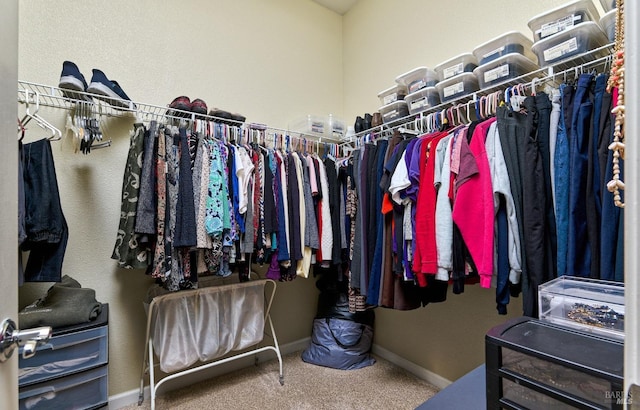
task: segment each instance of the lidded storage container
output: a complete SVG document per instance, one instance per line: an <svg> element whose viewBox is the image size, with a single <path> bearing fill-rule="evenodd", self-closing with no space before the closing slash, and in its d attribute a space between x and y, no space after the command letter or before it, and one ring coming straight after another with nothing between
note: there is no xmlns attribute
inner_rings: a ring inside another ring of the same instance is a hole
<svg viewBox="0 0 640 410"><path fill-rule="evenodd" d="M478 62L475 56L471 53L464 53L450 59L440 64L434 68L435 71L438 75L439 81L442 81L464 72L472 72L478 66Z"/></svg>
<svg viewBox="0 0 640 410"><path fill-rule="evenodd" d="M600 26L604 31L607 37L610 42L615 42L615 28L617 9L614 8L608 12L601 18L599 22Z"/></svg>
<svg viewBox="0 0 640 410"><path fill-rule="evenodd" d="M474 73L477 77L480 88L484 88L497 85L509 80L513 79L539 69L535 63L523 55L518 53L510 53L480 66L475 69Z"/></svg>
<svg viewBox="0 0 640 410"><path fill-rule="evenodd" d="M534 43L531 50L538 56L539 66L545 67L564 60L590 51L608 44L608 39L597 23L589 21L573 27ZM598 55L594 55L593 58L603 57L608 54L608 50L603 50Z"/></svg>
<svg viewBox="0 0 640 410"><path fill-rule="evenodd" d="M590 21L594 22L598 22L600 16L592 1L593 0L576 0L536 16L529 20L528 25L533 33L534 41L538 41L571 28L579 24Z"/></svg>
<svg viewBox="0 0 640 410"><path fill-rule="evenodd" d="M403 100L407 94L407 89L404 85L396 84L396 85L382 91L378 93L378 97L380 100L382 105L386 105L399 100Z"/></svg>
<svg viewBox="0 0 640 410"><path fill-rule="evenodd" d="M472 52L481 66L508 54L515 53L521 54L533 61L537 61L535 55L531 52L532 41L527 37L521 33L516 31L509 31L476 47Z"/></svg>
<svg viewBox="0 0 640 410"><path fill-rule="evenodd" d="M443 103L463 96L463 95L471 93L479 89L476 76L472 73L463 73L438 83L436 87L440 95L440 99Z"/></svg>
<svg viewBox="0 0 640 410"><path fill-rule="evenodd" d="M408 72L400 75L394 80L400 85L406 87L408 93L414 92L425 87L432 87L438 82L437 75L434 70L429 69L426 67L418 67Z"/></svg>
<svg viewBox="0 0 640 410"><path fill-rule="evenodd" d="M415 114L428 108L439 104L440 100L438 92L435 87L426 87L408 95L404 98L408 106L409 114Z"/></svg>
<svg viewBox="0 0 640 410"><path fill-rule="evenodd" d="M402 100L399 100L386 105L379 108L379 111L385 124L392 122L395 120L409 115L408 107L406 102Z"/></svg>
<svg viewBox="0 0 640 410"><path fill-rule="evenodd" d="M561 276L539 286L538 298L540 319L542 320L618 340L624 340L624 316L625 312L624 289L624 283L569 276Z"/></svg>

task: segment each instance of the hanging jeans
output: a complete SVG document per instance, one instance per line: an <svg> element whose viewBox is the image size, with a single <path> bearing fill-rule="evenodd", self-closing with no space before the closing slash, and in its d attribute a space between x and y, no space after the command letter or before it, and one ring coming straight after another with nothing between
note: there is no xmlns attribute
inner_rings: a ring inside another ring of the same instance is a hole
<svg viewBox="0 0 640 410"><path fill-rule="evenodd" d="M570 119L573 103L574 88L570 85L562 84L560 88L561 100L561 105L560 116L557 133L555 157L554 159L556 203L555 205L556 217L557 241L557 275L562 276L567 274L567 249L568 243L567 239L568 231L569 172L569 134L567 123L570 123Z"/></svg>
<svg viewBox="0 0 640 410"><path fill-rule="evenodd" d="M567 258L567 274L582 277L589 277L591 265L591 252L587 230L587 211L586 202L587 168L591 119L593 105L591 92L590 88L594 79L592 74L582 74L579 78L574 99L573 114L570 137L569 210Z"/></svg>
<svg viewBox="0 0 640 410"><path fill-rule="evenodd" d="M68 227L61 206L54 162L49 139L45 139L23 145L23 169L25 204L25 228L26 238L20 249L30 252L24 274L25 281L32 282L59 282L61 278L61 271L68 238Z"/></svg>
<svg viewBox="0 0 640 410"><path fill-rule="evenodd" d="M600 230L602 214L602 190L606 188L601 183L600 157L599 159L600 146L606 144L606 137L603 136L600 131L602 129L601 122L603 118L601 114L603 110L610 111L610 99L604 99L607 80L607 75L600 75L596 77L595 85L592 124L592 138L588 148L588 165L586 195L587 200L586 204L587 208L587 228L591 252L590 276L597 279L600 275L600 239L601 235Z"/></svg>

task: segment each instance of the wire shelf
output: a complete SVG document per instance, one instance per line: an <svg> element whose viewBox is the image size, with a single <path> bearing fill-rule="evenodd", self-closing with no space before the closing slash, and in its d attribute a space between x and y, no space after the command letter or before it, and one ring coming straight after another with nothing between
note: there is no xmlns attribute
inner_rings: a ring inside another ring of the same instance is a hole
<svg viewBox="0 0 640 410"><path fill-rule="evenodd" d="M416 122L423 119L427 115L443 111L452 107L457 108L474 103L482 97L517 86L527 89L546 82L556 83L561 80L566 81L568 77L572 78L584 72L597 71L603 72L610 64L613 51L613 43L603 46L576 56L557 62L548 67L542 68L462 96L444 103L429 107L419 112L395 119L391 122L380 125L352 135L349 139L345 139L345 143L350 144L365 136L378 132L389 131L401 128L412 130L416 130Z"/></svg>

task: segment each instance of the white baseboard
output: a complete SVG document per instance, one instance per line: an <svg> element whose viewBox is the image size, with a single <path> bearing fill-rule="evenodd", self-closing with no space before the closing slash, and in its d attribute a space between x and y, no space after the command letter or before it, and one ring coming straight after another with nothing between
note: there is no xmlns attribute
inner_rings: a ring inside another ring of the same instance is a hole
<svg viewBox="0 0 640 410"><path fill-rule="evenodd" d="M374 344L372 347L372 353L404 369L413 374L417 377L424 380L440 389L443 389L453 382L410 361L378 345Z"/></svg>
<svg viewBox="0 0 640 410"><path fill-rule="evenodd" d="M199 372L192 373L168 382L161 387L159 393L181 388L205 380L224 374L254 365L255 361L254 356L249 356L230 362L225 363ZM116 410L129 405L138 403L139 395L139 389L134 389L129 391L117 394L109 397L108 410ZM309 345L311 338L307 337L287 344L280 345L280 351L282 356L295 352L304 350ZM274 359L276 357L274 351L266 351L257 354L258 361L265 361ZM144 389L144 401L150 400L150 392L148 384Z"/></svg>

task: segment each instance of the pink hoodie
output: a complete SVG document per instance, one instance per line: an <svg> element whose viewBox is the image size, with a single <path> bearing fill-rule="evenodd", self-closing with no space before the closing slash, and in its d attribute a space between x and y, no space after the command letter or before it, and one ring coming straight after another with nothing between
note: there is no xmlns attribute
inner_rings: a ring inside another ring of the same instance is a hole
<svg viewBox="0 0 640 410"><path fill-rule="evenodd" d="M490 288L494 262L494 212L493 193L490 168L485 148L485 141L489 127L496 119L490 118L475 127L469 148L474 157L468 156L460 160L475 160L475 166L463 166L462 162L456 184L457 189L453 207L452 218L459 228L480 276L480 285L484 288Z"/></svg>

